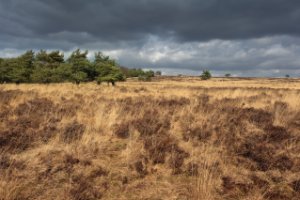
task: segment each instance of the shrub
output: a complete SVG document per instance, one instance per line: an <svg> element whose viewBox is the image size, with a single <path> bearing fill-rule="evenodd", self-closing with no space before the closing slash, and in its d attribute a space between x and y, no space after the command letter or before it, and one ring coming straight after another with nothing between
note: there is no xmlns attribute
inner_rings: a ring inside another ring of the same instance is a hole
<svg viewBox="0 0 300 200"><path fill-rule="evenodd" d="M82 124L80 124L75 121L76 122L74 122L67 124L60 136L61 141L65 142L66 143L70 143L77 140L81 139L82 136L85 130L85 126Z"/></svg>
<svg viewBox="0 0 300 200"><path fill-rule="evenodd" d="M128 123L124 123L122 124L118 124L114 125L113 130L114 128L114 134L118 137L123 139L128 138L130 134L129 131L129 125Z"/></svg>
<svg viewBox="0 0 300 200"><path fill-rule="evenodd" d="M152 76L146 75L140 75L138 78L139 82L140 81L150 82L152 80L151 77Z"/></svg>
<svg viewBox="0 0 300 200"><path fill-rule="evenodd" d="M161 76L162 74L162 72L160 71L156 71L155 74L155 76Z"/></svg>

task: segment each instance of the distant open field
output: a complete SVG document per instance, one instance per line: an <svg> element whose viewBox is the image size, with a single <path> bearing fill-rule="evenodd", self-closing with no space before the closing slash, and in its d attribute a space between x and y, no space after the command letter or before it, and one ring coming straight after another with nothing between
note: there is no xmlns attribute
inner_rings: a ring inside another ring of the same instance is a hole
<svg viewBox="0 0 300 200"><path fill-rule="evenodd" d="M0 200L63 199L85 200L104 199L151 199L244 200L296 200L300 198L300 79L219 78L203 81L196 77L159 77L150 82L140 82L133 79L126 82L118 83L115 87L90 83L76 85L68 83L43 85L37 84L0 84Z"/></svg>

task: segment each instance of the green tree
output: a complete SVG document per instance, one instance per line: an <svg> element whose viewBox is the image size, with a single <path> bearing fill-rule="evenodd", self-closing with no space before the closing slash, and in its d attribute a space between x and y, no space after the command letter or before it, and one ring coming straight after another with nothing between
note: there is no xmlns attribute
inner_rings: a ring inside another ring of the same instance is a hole
<svg viewBox="0 0 300 200"><path fill-rule="evenodd" d="M53 51L49 53L48 56L50 60L50 63L63 63L64 61L64 54L59 51Z"/></svg>
<svg viewBox="0 0 300 200"><path fill-rule="evenodd" d="M21 65L22 63L23 67L31 69L33 66L34 61L35 57L34 57L35 55L33 51L31 50L28 51L19 57L19 61Z"/></svg>
<svg viewBox="0 0 300 200"><path fill-rule="evenodd" d="M36 55L35 61L38 63L44 64L49 63L50 63L50 59L46 51L44 50L40 50Z"/></svg>
<svg viewBox="0 0 300 200"><path fill-rule="evenodd" d="M154 77L155 75L154 71L150 70L149 71L145 71L144 75L145 73L145 76L151 77Z"/></svg>
<svg viewBox="0 0 300 200"><path fill-rule="evenodd" d="M225 74L225 77L231 77L231 75L232 74L229 73Z"/></svg>
<svg viewBox="0 0 300 200"><path fill-rule="evenodd" d="M18 84L19 83L26 82L30 82L30 77L32 72L34 68L34 61L35 57L34 56L34 52L31 50L28 51L16 59L12 59L11 65L12 69L13 67L11 77L12 77L12 81Z"/></svg>
<svg viewBox="0 0 300 200"><path fill-rule="evenodd" d="M1 82L13 82L18 84L20 83L29 82L30 80L30 75L32 71L32 68L30 60L27 60L25 56L21 56L16 58L11 58L5 59L2 61L0 69L1 73Z"/></svg>
<svg viewBox="0 0 300 200"><path fill-rule="evenodd" d="M59 51L53 51L49 53L48 53L44 50L39 50L41 51L37 53L35 58L36 62L38 62L44 64L50 64L57 63L55 64L63 63L64 61L64 54Z"/></svg>
<svg viewBox="0 0 300 200"><path fill-rule="evenodd" d="M31 80L36 83L49 83L53 82L52 77L54 73L53 74L53 69L46 67L39 67L35 69L31 75Z"/></svg>
<svg viewBox="0 0 300 200"><path fill-rule="evenodd" d="M101 52L97 52L95 55L94 65L96 80L98 84L102 84L100 83L103 82L112 83L112 85L115 85L115 82L120 81L125 81L125 77L120 67L118 66L117 65L115 61L111 59L107 56L104 56Z"/></svg>
<svg viewBox="0 0 300 200"><path fill-rule="evenodd" d="M100 77L100 76L96 79L97 83L97 84L101 84L103 82L107 82L107 84L111 83L114 87L115 86L115 82L117 81L115 77L112 75L106 75L108 76Z"/></svg>
<svg viewBox="0 0 300 200"><path fill-rule="evenodd" d="M112 85L115 85L115 82L120 81L125 81L125 77L124 75L118 67L114 66L104 65L102 65L96 68L96 70L98 75L96 81L97 79L97 83L100 84L102 82L112 83Z"/></svg>
<svg viewBox="0 0 300 200"><path fill-rule="evenodd" d="M82 82L83 82L87 81L87 77L88 77L86 73L81 71L80 71L73 73L71 77L72 77L72 79L77 85L81 83Z"/></svg>
<svg viewBox="0 0 300 200"><path fill-rule="evenodd" d="M109 60L109 56L105 56L102 52L96 52L95 55L95 63L107 62Z"/></svg>
<svg viewBox="0 0 300 200"><path fill-rule="evenodd" d="M54 69L55 73L54 76L54 80L57 82L63 82L72 81L72 66L70 64L66 63L62 63L58 66L60 67Z"/></svg>
<svg viewBox="0 0 300 200"><path fill-rule="evenodd" d="M59 82L63 82L70 79L70 75L69 73L67 78L65 75L66 73L71 71L64 69L67 72L62 72L64 71L60 69L63 68L64 60L64 54L59 51L53 51L49 53L48 54L45 50L41 50L41 51L37 53L35 58L34 69L31 75L31 79L33 82L42 83ZM69 67L72 65L68 65Z"/></svg>
<svg viewBox="0 0 300 200"><path fill-rule="evenodd" d="M13 74L12 72L13 68L11 64L12 64L13 60L16 60L14 59L1 59L0 64L0 83L9 82L7 83L12 82Z"/></svg>
<svg viewBox="0 0 300 200"><path fill-rule="evenodd" d="M207 80L211 78L212 76L209 70L203 70L202 74L201 75L201 79L203 80Z"/></svg>
<svg viewBox="0 0 300 200"><path fill-rule="evenodd" d="M72 52L72 53L68 59L68 62L71 63L75 63L79 60L86 60L87 58L88 51L87 50L83 52L82 53L80 49L76 49L76 50Z"/></svg>
<svg viewBox="0 0 300 200"><path fill-rule="evenodd" d="M72 74L77 74L72 76L74 79L74 77L78 77L78 74L82 74L85 73L86 75L85 81L91 81L94 79L95 75L95 71L93 66L87 57L88 51L81 52L80 49L78 49L74 51L68 59L67 61L72 67ZM77 82L77 79L75 78L73 81ZM82 82L81 80L80 82Z"/></svg>

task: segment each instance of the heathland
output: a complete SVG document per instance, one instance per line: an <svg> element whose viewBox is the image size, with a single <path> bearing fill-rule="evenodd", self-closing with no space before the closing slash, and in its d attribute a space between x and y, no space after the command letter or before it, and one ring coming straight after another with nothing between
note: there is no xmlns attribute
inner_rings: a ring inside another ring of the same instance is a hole
<svg viewBox="0 0 300 200"><path fill-rule="evenodd" d="M116 86L98 85L92 82L78 85L69 83L33 84L0 84L0 200L43 199L73 199L77 200L110 199L178 199L219 200L223 199L258 200L268 199L273 200L300 199L300 79L261 79L215 78L203 81L195 77L158 77L149 82L141 82L134 80L119 82Z"/></svg>

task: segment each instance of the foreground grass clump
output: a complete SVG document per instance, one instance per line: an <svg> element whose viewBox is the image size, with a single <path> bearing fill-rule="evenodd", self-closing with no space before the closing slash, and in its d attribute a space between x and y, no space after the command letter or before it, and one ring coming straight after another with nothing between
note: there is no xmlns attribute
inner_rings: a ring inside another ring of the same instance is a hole
<svg viewBox="0 0 300 200"><path fill-rule="evenodd" d="M300 198L300 101L300 81L293 79L230 79L211 79L204 82L197 78L169 78L161 77L145 83L130 81L119 84L115 87L92 83L76 86L71 84L27 85L18 85L6 84L0 86L0 199L6 200L17 199L193 199L205 200L234 199L246 200L250 199L295 200Z"/></svg>

